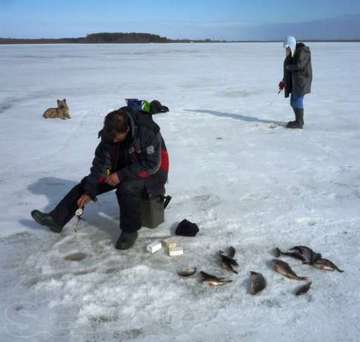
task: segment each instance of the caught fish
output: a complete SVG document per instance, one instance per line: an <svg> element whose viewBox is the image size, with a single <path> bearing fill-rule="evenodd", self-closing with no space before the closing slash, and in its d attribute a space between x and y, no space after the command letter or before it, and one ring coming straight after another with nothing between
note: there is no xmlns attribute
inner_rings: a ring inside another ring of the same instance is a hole
<svg viewBox="0 0 360 342"><path fill-rule="evenodd" d="M310 248L305 246L296 246L288 250L288 252L298 254L302 259L304 264L311 264L315 262L317 260L321 258L321 254L319 253L317 253Z"/></svg>
<svg viewBox="0 0 360 342"><path fill-rule="evenodd" d="M213 287L222 286L228 283L232 282L232 280L223 278L224 277L219 277L212 275L209 274L205 272L201 271L200 274L202 283L203 282L207 282L209 286Z"/></svg>
<svg viewBox="0 0 360 342"><path fill-rule="evenodd" d="M178 271L177 274L182 277L189 277L195 274L197 270L197 268L195 267L188 267L190 268L186 268Z"/></svg>
<svg viewBox="0 0 360 342"><path fill-rule="evenodd" d="M250 286L249 290L250 294L254 295L258 293L263 290L266 286L266 281L262 274L260 273L255 272L251 271L250 274Z"/></svg>
<svg viewBox="0 0 360 342"><path fill-rule="evenodd" d="M229 271L237 274L239 272L235 269L239 266L237 262L234 258L235 254L235 248L233 247L229 247L226 254L222 251L219 251L219 255L221 260L221 264L223 267L224 268Z"/></svg>
<svg viewBox="0 0 360 342"><path fill-rule="evenodd" d="M335 270L342 273L344 271L338 268L334 263L329 260L324 258L320 258L313 263L312 266L321 270L330 271L335 271Z"/></svg>
<svg viewBox="0 0 360 342"><path fill-rule="evenodd" d="M309 278L305 277L299 277L291 268L288 263L278 259L274 259L272 262L272 269L276 272L281 274L290 279L299 280L306 280Z"/></svg>
<svg viewBox="0 0 360 342"><path fill-rule="evenodd" d="M296 246L289 249L285 252L281 251L278 247L274 249L274 254L276 257L280 257L281 255L286 256L292 257L300 260L305 264L311 264L315 262L317 260L321 258L321 254L314 252L311 248L304 246Z"/></svg>
<svg viewBox="0 0 360 342"><path fill-rule="evenodd" d="M312 282L311 281L306 284L300 287L295 291L295 295L297 296L302 295L308 292L312 284Z"/></svg>

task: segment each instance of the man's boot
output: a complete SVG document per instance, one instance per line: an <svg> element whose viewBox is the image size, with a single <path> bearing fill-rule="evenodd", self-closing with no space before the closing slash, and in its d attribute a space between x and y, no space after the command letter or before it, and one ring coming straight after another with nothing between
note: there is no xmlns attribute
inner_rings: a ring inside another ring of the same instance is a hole
<svg viewBox="0 0 360 342"><path fill-rule="evenodd" d="M55 221L51 215L46 213L44 213L38 210L34 210L30 213L33 218L38 224L43 225L47 227L52 231L56 233L60 233L62 230L62 226L61 226L57 223Z"/></svg>
<svg viewBox="0 0 360 342"><path fill-rule="evenodd" d="M131 248L134 244L138 236L138 234L135 230L135 232L122 232L119 238L116 243L115 247L116 249L125 250Z"/></svg>
<svg viewBox="0 0 360 342"><path fill-rule="evenodd" d="M287 126L286 126L287 128L298 129L302 129L304 124L303 118L304 114L304 109L296 108L295 110L294 108L295 116L296 120L294 121L288 122Z"/></svg>

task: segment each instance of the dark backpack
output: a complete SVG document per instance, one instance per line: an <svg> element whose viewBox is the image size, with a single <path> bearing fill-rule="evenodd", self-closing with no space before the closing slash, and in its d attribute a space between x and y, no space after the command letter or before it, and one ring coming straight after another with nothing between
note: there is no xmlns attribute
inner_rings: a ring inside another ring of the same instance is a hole
<svg viewBox="0 0 360 342"><path fill-rule="evenodd" d="M121 110L126 110L133 119L138 126L145 126L157 133L160 131L160 127L153 121L153 115L161 113L165 113L169 111L168 107L162 105L158 100L154 100L151 102L135 99L126 99L127 106L121 108Z"/></svg>
<svg viewBox="0 0 360 342"><path fill-rule="evenodd" d="M136 112L140 112L141 111L145 113L152 114L150 115L161 113L165 113L169 111L169 108L161 104L160 101L156 100L149 102L145 100L131 99L126 99L127 105L132 110Z"/></svg>

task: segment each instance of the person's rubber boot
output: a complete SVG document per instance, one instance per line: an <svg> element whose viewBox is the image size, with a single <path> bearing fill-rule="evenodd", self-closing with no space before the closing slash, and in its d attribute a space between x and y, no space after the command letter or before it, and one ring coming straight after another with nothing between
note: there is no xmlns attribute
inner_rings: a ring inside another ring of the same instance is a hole
<svg viewBox="0 0 360 342"><path fill-rule="evenodd" d="M287 128L298 129L302 129L304 124L303 118L304 110L305 109L296 108L298 109L294 109L296 120L288 123L287 126Z"/></svg>
<svg viewBox="0 0 360 342"><path fill-rule="evenodd" d="M296 124L297 117L296 110L294 107L293 110L295 114L295 120L293 121L289 121L286 126L288 128L294 128L294 127Z"/></svg>
<svg viewBox="0 0 360 342"><path fill-rule="evenodd" d="M298 114L299 128L301 128L302 129L304 125L304 109L298 109Z"/></svg>
<svg viewBox="0 0 360 342"><path fill-rule="evenodd" d="M61 226L57 223L55 221L51 215L46 213L44 213L38 210L33 210L31 213L31 215L35 221L39 224L47 227L52 231L56 233L60 233L62 230L62 226Z"/></svg>
<svg viewBox="0 0 360 342"><path fill-rule="evenodd" d="M132 247L134 244L138 236L138 233L136 232L122 232L119 238L116 243L115 248L121 250L126 250Z"/></svg>

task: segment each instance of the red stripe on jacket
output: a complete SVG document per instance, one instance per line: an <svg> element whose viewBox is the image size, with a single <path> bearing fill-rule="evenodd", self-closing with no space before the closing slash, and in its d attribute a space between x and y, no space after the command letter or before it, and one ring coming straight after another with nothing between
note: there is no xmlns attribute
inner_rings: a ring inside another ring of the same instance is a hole
<svg viewBox="0 0 360 342"><path fill-rule="evenodd" d="M167 150L163 149L161 151L161 159L160 170L166 172L166 174L169 170L169 156Z"/></svg>
<svg viewBox="0 0 360 342"><path fill-rule="evenodd" d="M169 158L167 150L163 149L161 149L161 161L159 169L160 170L167 173L169 170ZM147 178L150 176L151 176L149 172L144 170L140 172L139 171L138 176L141 178Z"/></svg>

